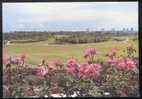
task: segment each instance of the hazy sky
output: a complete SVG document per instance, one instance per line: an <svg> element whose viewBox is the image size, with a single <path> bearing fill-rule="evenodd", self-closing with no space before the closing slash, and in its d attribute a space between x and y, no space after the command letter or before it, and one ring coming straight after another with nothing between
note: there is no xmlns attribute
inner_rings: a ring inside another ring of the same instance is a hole
<svg viewBox="0 0 142 99"><path fill-rule="evenodd" d="M138 2L87 2L77 2L72 3L3 3L2 7L3 11L2 10L3 16L3 30L4 32L9 31L51 31L68 30L66 31L72 30L74 31L79 30L83 31L89 28L89 30L98 30L102 28L106 30L108 30L114 28L116 29L129 28L133 27L134 29L138 30Z"/></svg>

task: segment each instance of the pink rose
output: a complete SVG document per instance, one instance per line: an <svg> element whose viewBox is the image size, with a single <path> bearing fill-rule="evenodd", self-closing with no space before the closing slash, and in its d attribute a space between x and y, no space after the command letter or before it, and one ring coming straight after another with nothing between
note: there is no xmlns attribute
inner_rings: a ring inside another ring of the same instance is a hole
<svg viewBox="0 0 142 99"><path fill-rule="evenodd" d="M127 64L126 64L124 59L121 57L117 60L116 68L119 70L123 70L126 69Z"/></svg>
<svg viewBox="0 0 142 99"><path fill-rule="evenodd" d="M48 70L45 66L37 65L38 67L36 69L36 75L39 77L44 77L48 72Z"/></svg>
<svg viewBox="0 0 142 99"><path fill-rule="evenodd" d="M94 48L87 48L89 49L85 50L84 55L85 58L89 57L89 56L97 54L96 53L96 49Z"/></svg>
<svg viewBox="0 0 142 99"><path fill-rule="evenodd" d="M77 61L76 60L72 58L73 59L69 59L67 62L67 72L68 74L72 74L75 73L78 68L78 64L79 65Z"/></svg>
<svg viewBox="0 0 142 99"><path fill-rule="evenodd" d="M62 65L61 61L57 58L53 60L53 63L55 66Z"/></svg>
<svg viewBox="0 0 142 99"><path fill-rule="evenodd" d="M128 58L126 62L127 66L127 69L130 70L134 70L135 67L136 69L136 65L134 61L132 60L134 59Z"/></svg>

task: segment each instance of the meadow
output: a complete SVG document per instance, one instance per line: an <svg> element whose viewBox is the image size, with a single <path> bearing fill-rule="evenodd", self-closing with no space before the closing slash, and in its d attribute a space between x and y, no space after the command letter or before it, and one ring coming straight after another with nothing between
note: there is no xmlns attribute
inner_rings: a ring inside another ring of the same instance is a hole
<svg viewBox="0 0 142 99"><path fill-rule="evenodd" d="M118 50L118 54L126 54L122 51L128 46L128 43L131 43L133 47L137 50L137 54L136 52L135 56L138 57L138 40L134 41L131 38L133 37L118 37L121 38L125 39L128 38L129 40L130 41L123 40L125 41L115 41L111 40L104 42L93 43L83 44L48 44L50 42L48 41L35 42L29 43L13 43L9 45L4 46L3 48L6 53L8 53L8 55L17 55L23 53L27 54L26 55L26 62L29 64L37 64L41 63L42 58L43 59L47 60L45 61L50 64L54 58L59 58L63 63L67 61L66 60L72 57L76 58L77 60L81 62L85 62L86 60L81 56L83 56L83 52L88 48L95 47L98 51L97 50L98 54L95 56L95 60L104 60L106 59L102 56L105 56L110 49L115 48ZM115 38L117 38L116 36Z"/></svg>

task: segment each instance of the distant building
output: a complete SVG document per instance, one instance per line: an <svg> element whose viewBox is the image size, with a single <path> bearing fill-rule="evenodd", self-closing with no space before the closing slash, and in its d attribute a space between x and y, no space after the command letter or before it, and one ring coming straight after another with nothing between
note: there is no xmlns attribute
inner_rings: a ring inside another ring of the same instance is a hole
<svg viewBox="0 0 142 99"><path fill-rule="evenodd" d="M131 31L134 31L133 27L132 29L131 27Z"/></svg>
<svg viewBox="0 0 142 99"><path fill-rule="evenodd" d="M127 30L124 28L123 28L122 32L123 30L123 32Z"/></svg>

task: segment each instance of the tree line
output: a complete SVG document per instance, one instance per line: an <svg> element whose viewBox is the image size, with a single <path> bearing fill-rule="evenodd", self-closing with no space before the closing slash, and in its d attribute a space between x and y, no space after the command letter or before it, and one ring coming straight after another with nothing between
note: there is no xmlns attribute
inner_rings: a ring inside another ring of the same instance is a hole
<svg viewBox="0 0 142 99"><path fill-rule="evenodd" d="M22 31L18 31L20 32L15 32L3 33L3 40L7 40L16 41L16 40L22 42L28 42L41 41L48 40L50 38L54 38L55 40L54 44L55 43L61 44L66 43L73 43L71 44L80 43L88 43L103 42L109 40L111 37L116 36L122 36L135 35L139 35L136 33L131 34L129 33L122 33L116 32L118 33L104 32L106 33L102 32L95 32L79 31L74 32L72 31L66 31L50 32L37 32L33 31L29 32L24 31L24 32ZM68 35L65 37L60 36L62 37L57 37L57 35Z"/></svg>

